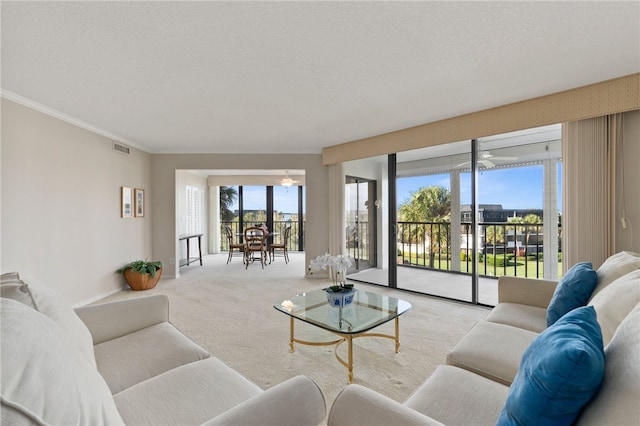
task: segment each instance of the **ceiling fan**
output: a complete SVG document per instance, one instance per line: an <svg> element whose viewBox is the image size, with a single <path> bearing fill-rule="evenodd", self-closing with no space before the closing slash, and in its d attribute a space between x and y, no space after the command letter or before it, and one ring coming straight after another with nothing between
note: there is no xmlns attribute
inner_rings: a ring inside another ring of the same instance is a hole
<svg viewBox="0 0 640 426"><path fill-rule="evenodd" d="M279 181L279 183L282 187L283 186L288 189L288 188L297 183L299 182L295 180L294 180L288 175L288 171L285 171L285 177Z"/></svg>
<svg viewBox="0 0 640 426"><path fill-rule="evenodd" d="M517 160L517 157L505 157L495 156L491 154L487 151L483 152L480 152L478 156L478 162L485 168L492 168L496 167L495 161L512 161ZM471 165L471 161L467 161L458 165L457 168L460 168L467 165Z"/></svg>

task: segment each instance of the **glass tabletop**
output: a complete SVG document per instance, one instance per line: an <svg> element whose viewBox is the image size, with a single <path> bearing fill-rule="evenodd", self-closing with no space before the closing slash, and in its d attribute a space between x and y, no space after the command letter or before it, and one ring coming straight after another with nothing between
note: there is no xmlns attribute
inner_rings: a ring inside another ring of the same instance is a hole
<svg viewBox="0 0 640 426"><path fill-rule="evenodd" d="M409 302L389 296L357 289L352 304L342 308L331 306L327 300L327 294L325 290L318 290L299 294L288 299L275 304L274 308L292 317L330 331L345 334L352 334L363 333L398 317L412 307Z"/></svg>

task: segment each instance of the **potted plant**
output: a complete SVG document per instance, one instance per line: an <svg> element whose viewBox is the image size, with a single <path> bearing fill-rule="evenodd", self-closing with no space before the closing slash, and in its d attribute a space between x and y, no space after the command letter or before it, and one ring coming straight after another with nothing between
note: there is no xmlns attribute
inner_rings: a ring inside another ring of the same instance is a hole
<svg viewBox="0 0 640 426"><path fill-rule="evenodd" d="M155 287L162 274L162 263L159 261L150 261L136 260L117 270L116 273L122 273L126 281L132 290L140 291L141 290L147 290Z"/></svg>
<svg viewBox="0 0 640 426"><path fill-rule="evenodd" d="M326 289L328 302L333 306L338 307L343 307L352 303L355 291L354 285L350 283L346 284L346 272L348 267L351 266L351 261L347 255L339 255L333 256L326 252L325 254L317 257L311 261L308 270L309 274L313 274L314 271L324 270L329 269L329 275L334 283Z"/></svg>

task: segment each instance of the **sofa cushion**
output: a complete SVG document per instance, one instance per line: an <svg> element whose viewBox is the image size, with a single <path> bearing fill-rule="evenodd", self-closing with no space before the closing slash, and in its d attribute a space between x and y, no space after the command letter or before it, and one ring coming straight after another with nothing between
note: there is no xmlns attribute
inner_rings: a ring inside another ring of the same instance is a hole
<svg viewBox="0 0 640 426"><path fill-rule="evenodd" d="M629 251L622 251L609 257L605 261L597 270L597 275L598 283L592 294L592 298L610 284L622 276L634 270L640 269L640 254Z"/></svg>
<svg viewBox="0 0 640 426"><path fill-rule="evenodd" d="M556 322L537 337L523 355L521 364L497 423L501 425L522 424L551 425L572 424L584 406L598 390L604 374L604 353L601 333L594 308L590 306L575 309Z"/></svg>
<svg viewBox="0 0 640 426"><path fill-rule="evenodd" d="M332 426L356 426L360 425L373 426L387 426L391 425L414 426L444 426L442 423L400 403L367 387L356 384L349 384L340 391L331 405L330 413L326 420L326 424ZM208 423L202 426L209 426Z"/></svg>
<svg viewBox="0 0 640 426"><path fill-rule="evenodd" d="M604 344L607 345L610 341L619 325L628 314L640 301L640 270L635 270L617 279L593 297L589 304L593 306L596 310L600 326L602 331Z"/></svg>
<svg viewBox="0 0 640 426"><path fill-rule="evenodd" d="M578 307L585 306L591 295L591 294L597 283L597 276L590 262L582 262L576 264L567 271L558 284L556 288L547 310L547 326L551 325L568 312Z"/></svg>
<svg viewBox="0 0 640 426"><path fill-rule="evenodd" d="M169 322L163 322L124 336L101 343L95 346L95 354L98 371L102 374L113 394L117 393L138 383L184 364L211 357L209 353L193 342L179 331Z"/></svg>
<svg viewBox="0 0 640 426"><path fill-rule="evenodd" d="M465 369L503 384L510 385L518 370L522 355L526 349L538 335L538 333L498 323L480 321L447 353L446 363L455 366Z"/></svg>
<svg viewBox="0 0 640 426"><path fill-rule="evenodd" d="M2 274L0 278L0 297L16 300L49 317L59 325L72 336L73 343L77 346L88 360L95 365L92 336L86 326L73 310L70 304L66 303L56 292L32 279L15 272Z"/></svg>
<svg viewBox="0 0 640 426"><path fill-rule="evenodd" d="M1 330L2 339L1 352L1 366L2 420L8 424L93 425L116 424L124 424L106 384L95 368L77 348L70 339L69 334L50 318L14 300L3 298L0 300Z"/></svg>
<svg viewBox="0 0 640 426"><path fill-rule="evenodd" d="M320 387L308 376L297 375L265 390L206 422L202 426L250 425L309 426L316 426L326 418L326 401Z"/></svg>
<svg viewBox="0 0 640 426"><path fill-rule="evenodd" d="M207 359L186 364L137 384L115 395L114 398L119 411L126 424L137 425L199 425L252 397L263 392L259 387L216 358L211 357Z"/></svg>
<svg viewBox="0 0 640 426"><path fill-rule="evenodd" d="M489 314L484 320L507 325L539 333L543 331L547 328L546 312L546 308L521 304L517 303L501 302L491 310Z"/></svg>
<svg viewBox="0 0 640 426"><path fill-rule="evenodd" d="M602 385L598 393L581 414L577 424L581 426L620 425L635 425L640 424L640 410L638 406L640 398L640 305L639 303L619 326L613 338L605 350L605 371Z"/></svg>
<svg viewBox="0 0 640 426"><path fill-rule="evenodd" d="M445 365L440 365L423 385L406 401L405 405L430 417L444 424L451 425L495 425L497 419L508 393L508 387L486 378L456 367Z"/></svg>

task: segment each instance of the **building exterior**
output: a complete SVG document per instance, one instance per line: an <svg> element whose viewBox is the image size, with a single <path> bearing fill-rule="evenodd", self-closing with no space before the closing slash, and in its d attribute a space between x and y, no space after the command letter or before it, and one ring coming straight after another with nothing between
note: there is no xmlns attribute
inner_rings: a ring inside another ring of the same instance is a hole
<svg viewBox="0 0 640 426"><path fill-rule="evenodd" d="M490 222L488 223L499 222L507 222L510 217L520 217L524 218L528 215L533 214L543 219L543 209L504 209L501 204L480 204L478 209L479 213L478 221L481 223ZM467 204L463 204L461 207L461 222L471 222L472 218L472 214L471 205Z"/></svg>

